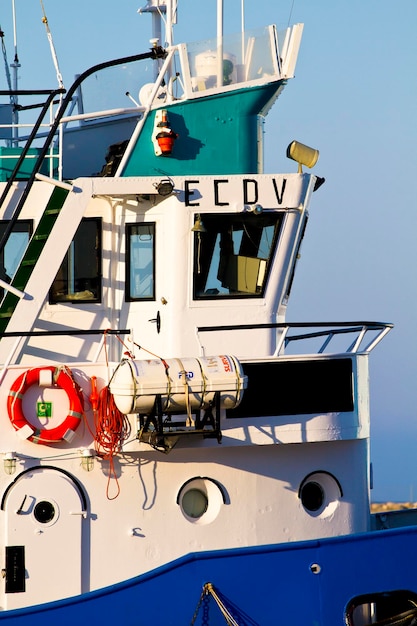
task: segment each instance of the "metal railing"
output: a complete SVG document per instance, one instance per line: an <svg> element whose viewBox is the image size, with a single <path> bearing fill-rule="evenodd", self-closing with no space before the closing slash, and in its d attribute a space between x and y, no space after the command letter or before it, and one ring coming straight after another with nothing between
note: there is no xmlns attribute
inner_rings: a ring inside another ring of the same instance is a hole
<svg viewBox="0 0 417 626"><path fill-rule="evenodd" d="M131 329L90 329L86 330L78 329L68 329L62 330L38 331L28 331L4 332L0 334L0 338L7 337L16 339L5 362L1 365L0 372L0 385L3 380L8 369L11 364L20 344L24 338L39 337L58 337L62 336L67 337L101 336L96 352L91 361L93 363L97 363L105 342L107 336L118 336L131 334Z"/></svg>
<svg viewBox="0 0 417 626"><path fill-rule="evenodd" d="M347 353L370 353L393 328L393 323L363 321L356 321L352 322L302 322L235 325L211 326L197 327L197 334L211 332L253 330L264 330L277 329L277 344L273 356L279 356L293 342L304 342L314 339L324 339L319 344L316 353L321 354L328 351L329 344L339 337L344 336L349 336L350 342L342 352ZM305 332L288 333L306 328ZM364 342L367 335L368 343ZM371 334L372 338L368 340Z"/></svg>

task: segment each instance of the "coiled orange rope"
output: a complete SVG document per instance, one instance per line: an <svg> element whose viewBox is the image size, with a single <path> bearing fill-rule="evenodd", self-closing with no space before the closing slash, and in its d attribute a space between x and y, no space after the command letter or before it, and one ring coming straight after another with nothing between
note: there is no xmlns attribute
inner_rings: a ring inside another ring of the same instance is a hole
<svg viewBox="0 0 417 626"><path fill-rule="evenodd" d="M120 412L115 404L114 399L108 385L104 387L98 393L96 376L91 376L91 393L89 399L94 417L94 432L89 429L94 439L94 443L97 456L103 459L109 461L109 470L106 494L109 500L116 499L120 493L120 487L114 463L114 456L119 453L122 449L123 444L130 435L130 424L127 416ZM153 356L160 359L168 372L168 365L164 359L156 355L135 343L133 344L138 348L144 350ZM114 477L116 485L116 494L110 497L110 481ZM107 353L106 332L104 335L104 347L106 355L106 361L108 364ZM124 355L133 359L134 355L127 349ZM117 338L124 348L127 348L124 342L117 335Z"/></svg>
<svg viewBox="0 0 417 626"><path fill-rule="evenodd" d="M89 398L94 417L94 432L91 433L94 439L94 444L97 456L103 459L109 461L109 469L106 493L108 500L116 499L120 493L120 487L114 463L114 456L120 452L124 443L129 436L130 432L130 424L127 416L120 412L115 403L108 385L104 387L98 393L97 386L97 380L94 375L91 379L91 394ZM116 488L116 494L110 497L110 483L112 478L115 478ZM104 335L104 345L106 356L106 361L108 364L107 354L106 335Z"/></svg>
<svg viewBox="0 0 417 626"><path fill-rule="evenodd" d="M120 493L120 487L114 465L114 456L121 451L122 446L124 442L128 437L130 432L130 425L127 416L121 413L115 404L113 396L110 391L108 386L104 386L98 394L98 400L97 409L94 413L95 429L94 441L97 455L103 459L109 461L109 473L106 493L109 500L117 498ZM116 494L111 497L109 496L111 478L114 478L116 483Z"/></svg>

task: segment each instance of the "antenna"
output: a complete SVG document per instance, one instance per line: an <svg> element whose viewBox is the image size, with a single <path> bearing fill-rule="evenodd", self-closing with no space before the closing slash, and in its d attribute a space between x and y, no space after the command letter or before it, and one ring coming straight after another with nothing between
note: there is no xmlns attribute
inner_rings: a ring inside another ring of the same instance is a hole
<svg viewBox="0 0 417 626"><path fill-rule="evenodd" d="M17 47L17 30L16 21L15 0L12 0L13 29L14 45L14 59L10 66L13 71L13 88L16 92L18 89L18 70L21 66L19 62ZM18 102L18 98L17 93L14 97L12 118L13 128L13 137L17 146L18 134L18 130L17 126L19 121L18 108L17 106Z"/></svg>
<svg viewBox="0 0 417 626"><path fill-rule="evenodd" d="M223 84L223 0L217 0L217 88L221 87Z"/></svg>
<svg viewBox="0 0 417 626"><path fill-rule="evenodd" d="M241 52L242 58L241 63L244 64L245 62L245 11L244 0L241 0L241 40L242 38L241 45Z"/></svg>
<svg viewBox="0 0 417 626"><path fill-rule="evenodd" d="M0 25L0 33L2 52L4 63L6 78L9 91L11 92L9 98L10 102L10 109L13 116L13 112L15 104L15 100L16 96L12 92L13 91L12 86L11 76L9 66L6 47L4 39L5 35ZM11 147L11 133L9 138L7 134L7 129L5 129L5 135L1 134L1 137L6 140L7 147ZM12 131L10 128L10 134Z"/></svg>
<svg viewBox="0 0 417 626"><path fill-rule="evenodd" d="M60 72L58 60L56 52L53 41L51 32L49 28L48 20L47 18L42 0L40 2L43 14L42 21L45 25L46 31L50 46L51 54L52 56L57 78L60 88L64 88L63 80L61 72Z"/></svg>
<svg viewBox="0 0 417 626"><path fill-rule="evenodd" d="M9 91L12 91L11 75L10 74L9 65L7 56L7 52L5 42L4 40L5 34L0 25L0 34L2 51L5 68L6 79L8 85ZM14 102L13 95L10 98L11 100L12 105Z"/></svg>
<svg viewBox="0 0 417 626"><path fill-rule="evenodd" d="M14 62L17 63L19 62L18 58L17 47L17 36L16 17L15 4L15 0L12 0L12 7L13 23L13 27L14 47L15 54L14 58Z"/></svg>

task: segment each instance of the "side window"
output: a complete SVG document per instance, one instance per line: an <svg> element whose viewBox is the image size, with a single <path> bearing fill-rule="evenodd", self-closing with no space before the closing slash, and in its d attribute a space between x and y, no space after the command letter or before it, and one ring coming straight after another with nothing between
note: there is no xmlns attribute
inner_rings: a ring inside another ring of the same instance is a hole
<svg viewBox="0 0 417 626"><path fill-rule="evenodd" d="M126 297L127 301L155 300L155 223L136 223L126 225Z"/></svg>
<svg viewBox="0 0 417 626"><path fill-rule="evenodd" d="M297 250L293 264L290 277L287 288L285 296L285 300L288 302L290 295L292 287L295 274L296 267L298 260L300 257L300 253L301 245L303 241L308 221L308 216L306 216L302 230L301 236L298 245Z"/></svg>
<svg viewBox="0 0 417 626"><path fill-rule="evenodd" d="M0 278L8 281L13 277L22 258L33 230L33 225L31 220L24 220L16 222L9 236L5 246L0 255ZM2 237L8 224L8 221L0 221L0 238Z"/></svg>
<svg viewBox="0 0 417 626"><path fill-rule="evenodd" d="M102 273L101 268L101 218L84 218L81 222L51 287L48 301L53 304L64 302L101 302Z"/></svg>
<svg viewBox="0 0 417 626"><path fill-rule="evenodd" d="M14 226L3 249L0 253L0 279L10 283L22 259L33 230L33 225L31 220L19 220ZM2 237L8 223L7 221L0 221L0 238ZM0 298L4 295L4 290L0 288Z"/></svg>
<svg viewBox="0 0 417 626"><path fill-rule="evenodd" d="M276 246L283 219L282 214L272 212L255 215L251 213L233 214L196 214L193 228L194 236L194 299L200 299L234 297L262 297L266 286L267 277Z"/></svg>

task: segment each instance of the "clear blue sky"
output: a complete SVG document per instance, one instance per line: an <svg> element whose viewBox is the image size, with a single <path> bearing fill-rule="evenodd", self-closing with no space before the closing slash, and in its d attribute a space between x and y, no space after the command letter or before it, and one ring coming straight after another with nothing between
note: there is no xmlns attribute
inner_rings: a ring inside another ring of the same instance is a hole
<svg viewBox="0 0 417 626"><path fill-rule="evenodd" d="M294 171L294 164L285 158L286 146L294 139L320 149L320 159L315 171L326 178L326 184L314 195L310 219L288 312L288 321L342 321L367 319L394 322L395 328L371 355L372 454L374 469L374 500L417 498L417 243L417 204L414 183L417 176L417 0L311 0L246 0L246 23L249 28L274 23L281 27L299 21L306 25L295 76L269 114L266 125L266 171ZM150 16L135 13L146 0L43 0L66 86L70 85L73 75L100 61L145 51L150 37ZM55 88L56 82L38 0L15 0L17 17L21 88ZM215 35L215 0L180 0L179 22L175 41L194 40ZM11 0L1 0L0 23L5 32L10 62L13 56L13 33L11 27ZM240 30L240 0L225 0L226 31Z"/></svg>

